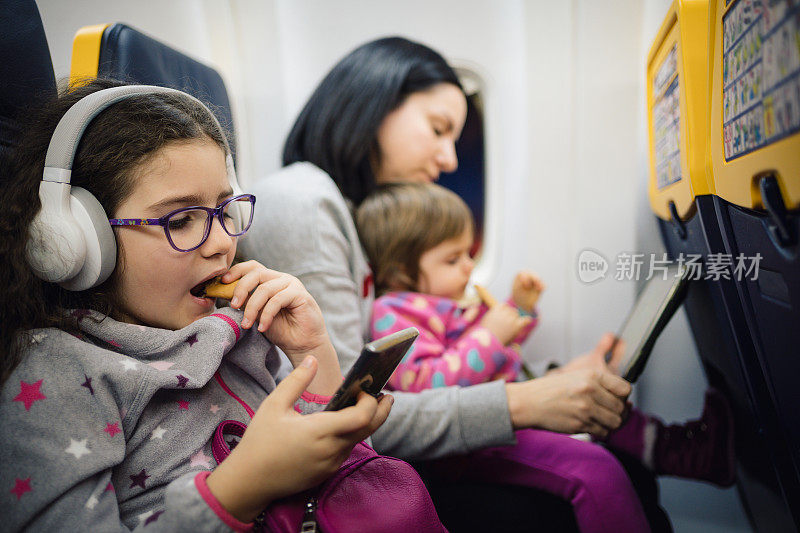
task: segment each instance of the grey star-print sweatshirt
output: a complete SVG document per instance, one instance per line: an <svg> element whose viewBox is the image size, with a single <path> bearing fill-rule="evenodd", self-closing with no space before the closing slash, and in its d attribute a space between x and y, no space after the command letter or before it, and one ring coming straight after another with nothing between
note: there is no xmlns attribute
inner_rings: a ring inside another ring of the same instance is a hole
<svg viewBox="0 0 800 533"><path fill-rule="evenodd" d="M177 331L126 324L87 311L75 312L82 332L81 338L56 329L35 330L23 360L3 386L0 401L0 507L3 511L0 531L34 530L109 531L224 531L245 527L224 510L206 488L205 478L216 465L210 445L218 424L226 419L249 423L246 405L254 411L291 368L285 357L255 329L240 330L241 312L226 307ZM295 407L302 413L318 410L323 398L305 393Z"/></svg>

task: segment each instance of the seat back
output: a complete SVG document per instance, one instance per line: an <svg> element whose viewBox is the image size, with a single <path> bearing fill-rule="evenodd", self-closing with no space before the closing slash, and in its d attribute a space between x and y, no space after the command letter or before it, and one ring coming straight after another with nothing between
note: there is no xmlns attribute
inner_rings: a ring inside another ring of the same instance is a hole
<svg viewBox="0 0 800 533"><path fill-rule="evenodd" d="M56 86L54 72L49 49L39 12L34 0L4 0L0 5L0 86L0 169L5 168L5 162L9 152L14 147L21 129L18 117L23 110L38 100L52 99L56 94Z"/></svg>
<svg viewBox="0 0 800 533"><path fill-rule="evenodd" d="M73 84L96 77L110 78L133 83L163 86L178 89L197 97L210 107L223 127L227 130L228 140L235 159L235 139L231 107L224 81L216 70L129 26L121 23L84 26L76 34L74 39L70 77Z"/></svg>
<svg viewBox="0 0 800 533"><path fill-rule="evenodd" d="M800 419L796 410L800 397L794 378L800 371L797 355L800 333L800 257L795 244L779 245L778 233L800 233L800 221L784 210L797 204L798 135L784 137L774 134L775 142L767 142L759 125L762 115L757 99L768 99L762 89L762 66L777 57L797 57L785 44L776 44L775 32L765 32L765 20L790 26L798 9L787 0L770 1L770 7L741 0L673 0L648 58L647 84L650 149L650 201L666 247L674 259L701 259L704 273L693 281L684 305L708 382L725 393L734 409L739 493L754 528L772 531L792 530L800 526ZM755 211L763 204L756 179L771 168L777 216ZM747 148L729 134L731 127L742 127L740 122L749 124ZM797 71L790 68L782 84L796 83ZM759 272L750 270L756 257L761 259ZM723 147L731 157L722 162Z"/></svg>

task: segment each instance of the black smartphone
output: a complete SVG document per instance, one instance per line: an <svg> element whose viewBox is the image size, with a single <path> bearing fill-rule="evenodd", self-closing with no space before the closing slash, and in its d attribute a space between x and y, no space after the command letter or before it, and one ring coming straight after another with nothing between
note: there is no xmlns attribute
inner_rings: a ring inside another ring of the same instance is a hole
<svg viewBox="0 0 800 533"><path fill-rule="evenodd" d="M342 384L326 407L325 411L335 411L356 404L358 393L362 390L374 396L379 394L394 371L418 336L419 332L416 328L410 327L373 341L364 346L359 357L344 379Z"/></svg>
<svg viewBox="0 0 800 533"><path fill-rule="evenodd" d="M683 301L688 286L687 271L685 266L674 263L666 266L666 274L652 277L641 292L611 348L605 357L607 363L616 355L622 353L619 366L619 375L631 383L635 382L641 374L654 345L659 335Z"/></svg>

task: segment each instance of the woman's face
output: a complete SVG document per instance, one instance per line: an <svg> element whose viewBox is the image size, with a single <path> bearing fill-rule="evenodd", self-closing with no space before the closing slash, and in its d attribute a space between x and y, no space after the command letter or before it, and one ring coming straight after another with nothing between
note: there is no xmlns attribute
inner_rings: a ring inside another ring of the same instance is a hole
<svg viewBox="0 0 800 533"><path fill-rule="evenodd" d="M211 313L214 307L214 299L194 297L189 291L199 283L227 271L231 265L236 251L236 238L229 236L215 218L208 239L198 248L189 252L176 251L168 242L163 227L155 225L114 227L121 252L115 275L117 279L119 308L114 318L127 322L175 330ZM134 173L136 183L131 195L120 204L113 218L158 218L178 208L195 205L213 207L233 194L227 177L224 151L209 138L205 138L167 145Z"/></svg>
<svg viewBox="0 0 800 533"><path fill-rule="evenodd" d="M386 116L378 128L377 137L379 152L373 162L373 170L377 183L396 182L431 182L436 180L441 172L454 172L458 165L454 144L460 135L466 119L467 107L465 96L457 86L449 83L439 83L426 90L409 94L401 105Z"/></svg>

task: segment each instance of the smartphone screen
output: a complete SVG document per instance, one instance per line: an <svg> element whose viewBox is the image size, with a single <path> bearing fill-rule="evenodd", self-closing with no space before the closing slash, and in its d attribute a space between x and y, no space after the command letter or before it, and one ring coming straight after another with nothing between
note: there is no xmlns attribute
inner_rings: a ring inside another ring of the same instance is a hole
<svg viewBox="0 0 800 533"><path fill-rule="evenodd" d="M667 267L666 274L655 275L648 281L618 334L615 344L606 355L607 363L613 357L619 360L619 374L628 381L634 382L640 374L658 336L682 302L687 284L686 269L676 264L672 264Z"/></svg>
<svg viewBox="0 0 800 533"><path fill-rule="evenodd" d="M329 411L335 411L355 404L358 394L362 390L374 396L378 395L419 334L418 330L412 327L394 333L376 340L364 346L358 359L348 373L343 382L325 409Z"/></svg>

